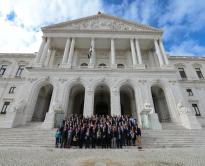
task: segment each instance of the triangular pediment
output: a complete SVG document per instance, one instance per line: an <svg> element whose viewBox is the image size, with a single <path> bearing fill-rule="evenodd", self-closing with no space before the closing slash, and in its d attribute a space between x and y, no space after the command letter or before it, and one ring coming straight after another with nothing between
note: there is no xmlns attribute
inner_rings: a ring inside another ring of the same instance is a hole
<svg viewBox="0 0 205 166"><path fill-rule="evenodd" d="M42 28L43 32L45 30L76 30L83 31L87 30L100 31L139 31L160 32L161 34L162 30L145 25L140 24L125 20L115 17L103 14L99 14L97 15L91 16L75 20L65 22L49 26Z"/></svg>

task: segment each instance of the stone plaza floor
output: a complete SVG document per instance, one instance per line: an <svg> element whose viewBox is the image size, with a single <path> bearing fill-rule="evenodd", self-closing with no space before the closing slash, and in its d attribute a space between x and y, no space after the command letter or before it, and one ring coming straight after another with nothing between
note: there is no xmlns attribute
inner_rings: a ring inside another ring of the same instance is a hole
<svg viewBox="0 0 205 166"><path fill-rule="evenodd" d="M24 148L4 147L0 147L0 166L42 166L46 165L51 166L104 166L205 166L205 148L182 148L160 149L146 149L142 150L134 149L71 149L39 148Z"/></svg>

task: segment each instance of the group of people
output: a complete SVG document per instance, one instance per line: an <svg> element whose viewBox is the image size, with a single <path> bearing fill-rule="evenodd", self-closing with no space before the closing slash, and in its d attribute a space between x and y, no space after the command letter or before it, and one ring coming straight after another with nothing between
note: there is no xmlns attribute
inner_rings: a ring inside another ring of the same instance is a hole
<svg viewBox="0 0 205 166"><path fill-rule="evenodd" d="M138 126L135 118L128 116L114 116L102 115L98 116L96 115L89 117L82 117L74 115L64 120L63 120L60 126L57 130L55 136L56 140L55 145L56 147L65 148L71 148L69 147L78 148L76 147L83 148L121 148L125 146L134 146L138 145L138 148L142 148L141 143L141 130Z"/></svg>

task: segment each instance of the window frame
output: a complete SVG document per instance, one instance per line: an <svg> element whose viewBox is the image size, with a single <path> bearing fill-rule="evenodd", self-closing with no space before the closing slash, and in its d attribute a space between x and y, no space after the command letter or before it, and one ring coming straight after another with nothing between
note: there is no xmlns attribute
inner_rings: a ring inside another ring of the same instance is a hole
<svg viewBox="0 0 205 166"><path fill-rule="evenodd" d="M198 105L196 103L192 103L192 108L193 108L195 112L195 116L201 116L201 115Z"/></svg>
<svg viewBox="0 0 205 166"><path fill-rule="evenodd" d="M14 92L16 88L17 87L14 86L10 87L9 92L9 94L14 94Z"/></svg>
<svg viewBox="0 0 205 166"><path fill-rule="evenodd" d="M191 88L187 88L186 91L188 94L188 96L193 96L193 92Z"/></svg>
<svg viewBox="0 0 205 166"><path fill-rule="evenodd" d="M7 69L8 65L6 64L2 64L0 70L0 76L3 76L5 73ZM1 72L2 72L2 73L1 74Z"/></svg>
<svg viewBox="0 0 205 166"><path fill-rule="evenodd" d="M204 79L204 77L201 71L200 67L195 67L195 70L197 75L199 79Z"/></svg>
<svg viewBox="0 0 205 166"><path fill-rule="evenodd" d="M18 68L15 76L17 77L21 77L22 73L25 69L25 65L19 65L19 67Z"/></svg>
<svg viewBox="0 0 205 166"><path fill-rule="evenodd" d="M8 107L10 104L10 102L9 101L5 101L2 107L0 114L6 114Z"/></svg>
<svg viewBox="0 0 205 166"><path fill-rule="evenodd" d="M178 69L180 76L182 80L187 80L187 76L185 71L183 67L178 67Z"/></svg>

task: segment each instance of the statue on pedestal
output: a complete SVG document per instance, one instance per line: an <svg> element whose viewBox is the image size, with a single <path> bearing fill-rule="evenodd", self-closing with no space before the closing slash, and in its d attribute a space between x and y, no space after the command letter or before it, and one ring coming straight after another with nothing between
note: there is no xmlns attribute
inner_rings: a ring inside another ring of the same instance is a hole
<svg viewBox="0 0 205 166"><path fill-rule="evenodd" d="M182 101L180 101L177 105L177 110L179 114L185 114L189 113L189 112L188 108L184 106Z"/></svg>
<svg viewBox="0 0 205 166"><path fill-rule="evenodd" d="M15 103L17 104L14 104L13 109L12 108L11 112L18 112L16 113L23 111L24 111L26 105L26 101L22 99L22 100L19 101Z"/></svg>

